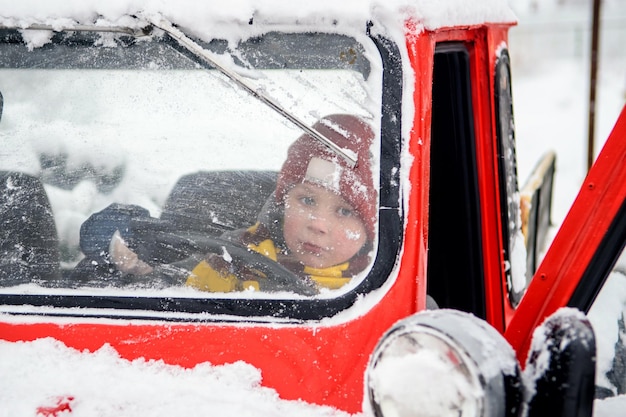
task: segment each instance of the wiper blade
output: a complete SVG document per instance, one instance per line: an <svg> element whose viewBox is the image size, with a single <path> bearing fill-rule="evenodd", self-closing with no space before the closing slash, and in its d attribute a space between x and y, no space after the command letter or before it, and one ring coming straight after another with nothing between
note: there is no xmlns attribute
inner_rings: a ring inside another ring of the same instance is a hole
<svg viewBox="0 0 626 417"><path fill-rule="evenodd" d="M309 126L299 118L291 113L273 99L260 90L248 84L246 80L220 63L218 58L212 52L208 51L196 42L187 36L170 22L162 17L152 19L151 24L167 33L186 49L198 57L204 60L255 98L262 102L274 110L308 134L326 146L345 160L350 167L354 167L357 161L356 156L351 151L341 148L324 135Z"/></svg>
<svg viewBox="0 0 626 417"><path fill-rule="evenodd" d="M41 24L32 24L22 28L0 24L0 29L41 30L56 32L70 31L99 32L109 32L126 34L135 37L149 36L152 31L152 26L147 26L139 28L134 28L122 26L106 26L84 25L77 24L64 26Z"/></svg>

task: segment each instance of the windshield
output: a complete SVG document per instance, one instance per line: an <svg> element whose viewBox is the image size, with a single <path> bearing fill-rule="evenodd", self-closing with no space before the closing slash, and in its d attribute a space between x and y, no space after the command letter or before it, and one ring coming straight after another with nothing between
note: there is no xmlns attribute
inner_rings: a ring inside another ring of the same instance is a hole
<svg viewBox="0 0 626 417"><path fill-rule="evenodd" d="M381 105L381 69L367 37L316 33L270 33L233 45L221 40L196 41L225 66L279 106L280 111L250 93L160 29L142 37L90 31L53 32L4 29L0 41L0 92L2 96L0 171L3 234L0 291L15 293L110 294L140 296L156 294L185 297L327 297L347 291L364 278L375 256L379 122ZM332 149L307 134L290 119L297 119L329 139L358 162L354 168ZM32 48L22 41L35 36L50 37L44 46Z"/></svg>

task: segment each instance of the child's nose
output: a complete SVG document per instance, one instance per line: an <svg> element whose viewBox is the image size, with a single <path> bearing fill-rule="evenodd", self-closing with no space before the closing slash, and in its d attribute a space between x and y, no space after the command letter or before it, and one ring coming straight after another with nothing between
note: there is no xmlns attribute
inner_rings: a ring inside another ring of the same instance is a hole
<svg viewBox="0 0 626 417"><path fill-rule="evenodd" d="M308 225L309 229L314 231L314 232L323 234L328 233L329 229L329 224L327 220L327 216L322 215L319 213L315 214L310 214L309 219Z"/></svg>

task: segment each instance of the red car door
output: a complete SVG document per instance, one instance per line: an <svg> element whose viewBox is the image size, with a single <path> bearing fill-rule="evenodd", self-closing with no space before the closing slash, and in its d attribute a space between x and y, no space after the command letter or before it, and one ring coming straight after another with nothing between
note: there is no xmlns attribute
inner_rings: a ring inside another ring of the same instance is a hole
<svg viewBox="0 0 626 417"><path fill-rule="evenodd" d="M626 236L626 108L625 106L616 125L584 182L574 203L532 280L526 293L505 332L505 336L514 348L521 362L525 360L529 348L533 330L548 316L561 307L574 307L586 313L594 325L598 346L598 367L596 385L606 379L605 370L601 368L603 351L608 352L611 367L623 354L623 347L618 338L619 329L624 327L624 292L626 288L623 254ZM619 394L623 388L613 386L613 394ZM612 366L607 372L622 372ZM615 304L613 311L608 311L609 304Z"/></svg>

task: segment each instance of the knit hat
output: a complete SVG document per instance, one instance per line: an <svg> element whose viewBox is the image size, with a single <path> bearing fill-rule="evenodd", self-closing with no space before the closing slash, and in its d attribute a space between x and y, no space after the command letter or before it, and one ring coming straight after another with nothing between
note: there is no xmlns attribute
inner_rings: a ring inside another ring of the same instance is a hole
<svg viewBox="0 0 626 417"><path fill-rule="evenodd" d="M356 155L356 166L351 168L344 159L319 141L306 134L299 137L290 147L285 161L278 176L275 194L278 203L283 204L286 195L293 186L305 182L312 183L331 190L338 194L354 208L364 224L369 242L373 241L376 221L376 199L377 193L373 185L370 148L374 138L374 133L370 125L365 120L352 115L337 114L323 117L312 127L338 146Z"/></svg>

